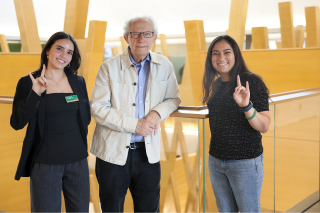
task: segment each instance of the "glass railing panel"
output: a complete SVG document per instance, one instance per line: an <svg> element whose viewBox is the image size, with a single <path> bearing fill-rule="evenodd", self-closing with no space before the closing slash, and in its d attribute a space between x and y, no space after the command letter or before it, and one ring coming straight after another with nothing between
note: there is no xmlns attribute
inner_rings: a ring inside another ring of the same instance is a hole
<svg viewBox="0 0 320 213"><path fill-rule="evenodd" d="M320 95L316 96L298 99L276 104L275 109L275 175L275 212L285 212L315 192L319 190L319 121Z"/></svg>
<svg viewBox="0 0 320 213"><path fill-rule="evenodd" d="M268 133L262 134L262 143L264 150L264 172L265 176L264 177L262 190L261 195L261 211L264 212L274 212L274 146L274 137L275 131L274 127L275 113L275 105L270 103L269 107L269 111L271 119L271 120Z"/></svg>
<svg viewBox="0 0 320 213"><path fill-rule="evenodd" d="M211 191L211 184L209 176L208 163L207 159L209 154L208 149L210 141L211 134L209 126L209 120L207 119L198 119L198 126L199 132L198 139L199 137L198 152L198 163L199 167L198 171L199 181L198 179L199 191L199 211L197 212L212 212L213 208L212 207L208 205L211 200L210 195L209 197L207 191ZM216 205L214 205L214 209L216 209Z"/></svg>
<svg viewBox="0 0 320 213"><path fill-rule="evenodd" d="M202 121L202 119L182 118L169 117L165 123L161 124L161 147L160 151L161 173L161 178L160 207L160 211L167 212L200 212L203 197L202 192L202 169L203 157L199 140L199 128L198 123Z"/></svg>

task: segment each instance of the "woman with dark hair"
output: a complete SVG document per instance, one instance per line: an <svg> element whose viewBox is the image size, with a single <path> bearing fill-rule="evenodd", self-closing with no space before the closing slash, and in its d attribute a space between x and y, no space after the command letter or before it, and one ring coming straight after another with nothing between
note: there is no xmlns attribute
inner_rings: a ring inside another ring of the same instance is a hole
<svg viewBox="0 0 320 213"><path fill-rule="evenodd" d="M207 104L209 111L209 119L211 134L211 138L208 164L211 182L219 212L260 212L260 196L264 173L263 164L263 149L261 139L262 137L260 132L264 133L268 131L270 122L269 106L268 99L268 89L259 76L249 71L246 66L238 46L234 39L226 35L214 39L209 48L205 64L205 71L203 79L203 93L202 100L204 104Z"/></svg>
<svg viewBox="0 0 320 213"><path fill-rule="evenodd" d="M30 177L31 207L31 212L61 212L61 191L63 191L67 212L89 212L89 173L87 159L87 139L88 127L91 117L85 79L76 74L81 62L79 49L73 37L65 32L57 32L50 37L42 51L40 68L19 80L14 98L10 124L16 130L22 129L28 124L21 155L15 178L17 181L22 177Z"/></svg>

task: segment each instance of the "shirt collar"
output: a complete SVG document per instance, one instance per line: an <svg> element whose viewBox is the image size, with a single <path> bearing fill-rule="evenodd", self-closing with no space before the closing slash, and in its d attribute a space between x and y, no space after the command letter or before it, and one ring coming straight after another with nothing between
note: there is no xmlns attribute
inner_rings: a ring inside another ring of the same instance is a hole
<svg viewBox="0 0 320 213"><path fill-rule="evenodd" d="M140 63L142 64L137 64L131 54L130 47L129 50L129 57L131 62L136 66L138 65L138 66L143 64L147 61L151 62L149 61L151 61L150 53L148 53L147 57Z"/></svg>

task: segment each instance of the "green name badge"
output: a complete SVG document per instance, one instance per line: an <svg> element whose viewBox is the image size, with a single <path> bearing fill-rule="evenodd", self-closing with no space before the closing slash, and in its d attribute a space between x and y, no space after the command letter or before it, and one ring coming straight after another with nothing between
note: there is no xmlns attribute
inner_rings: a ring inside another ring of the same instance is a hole
<svg viewBox="0 0 320 213"><path fill-rule="evenodd" d="M78 101L78 99L77 95L72 95L70 96L65 96L66 102L68 103Z"/></svg>

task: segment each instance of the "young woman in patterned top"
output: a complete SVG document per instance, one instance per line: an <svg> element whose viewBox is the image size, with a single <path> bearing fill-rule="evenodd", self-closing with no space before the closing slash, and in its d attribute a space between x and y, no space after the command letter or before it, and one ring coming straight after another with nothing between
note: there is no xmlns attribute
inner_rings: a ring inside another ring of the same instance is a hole
<svg viewBox="0 0 320 213"><path fill-rule="evenodd" d="M209 119L211 134L211 139L209 155L209 170L212 186L216 199L217 206L220 212L260 212L260 197L263 178L264 174L263 165L263 149L261 141L261 132L265 133L269 130L270 119L268 97L268 89L259 76L249 71L245 64L238 45L232 37L225 35L214 39L209 48L205 65L205 71L203 79L203 93L202 100L204 104L207 104L209 111Z"/></svg>

